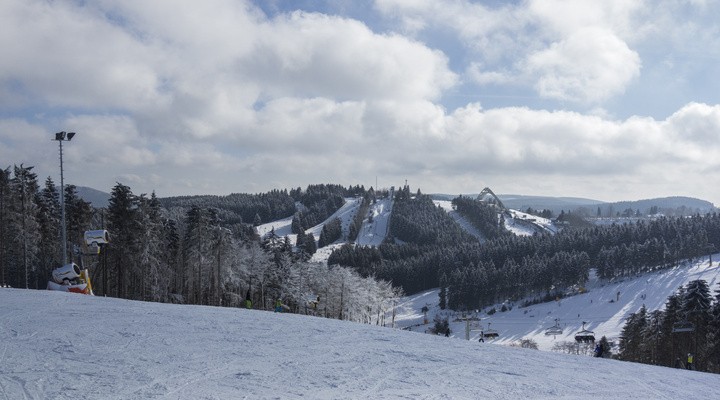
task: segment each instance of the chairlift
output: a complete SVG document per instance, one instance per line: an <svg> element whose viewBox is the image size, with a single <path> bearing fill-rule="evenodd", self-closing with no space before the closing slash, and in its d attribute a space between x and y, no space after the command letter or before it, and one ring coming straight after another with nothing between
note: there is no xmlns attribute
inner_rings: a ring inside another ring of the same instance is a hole
<svg viewBox="0 0 720 400"><path fill-rule="evenodd" d="M673 324L672 333L677 333L694 332L695 330L695 325L691 322L685 320L683 321Z"/></svg>
<svg viewBox="0 0 720 400"><path fill-rule="evenodd" d="M553 336L560 335L563 333L563 329L559 324L559 323L558 319L555 319L555 325L546 329L545 331L545 335L548 336Z"/></svg>
<svg viewBox="0 0 720 400"><path fill-rule="evenodd" d="M486 338L493 339L499 337L499 333L498 331L494 329L490 329L490 327L491 323L488 323L488 329L482 332L483 337Z"/></svg>
<svg viewBox="0 0 720 400"><path fill-rule="evenodd" d="M589 330L586 330L585 327L586 322L584 321L582 322L583 326L583 329L575 334L575 340L578 342L588 343L596 341L595 340L594 332Z"/></svg>

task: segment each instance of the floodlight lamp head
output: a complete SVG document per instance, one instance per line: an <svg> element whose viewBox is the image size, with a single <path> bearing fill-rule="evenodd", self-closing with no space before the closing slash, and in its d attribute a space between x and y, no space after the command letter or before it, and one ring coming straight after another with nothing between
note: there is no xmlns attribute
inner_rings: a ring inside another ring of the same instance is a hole
<svg viewBox="0 0 720 400"><path fill-rule="evenodd" d="M76 133L74 132L68 132L67 135L67 140L69 141L74 137Z"/></svg>
<svg viewBox="0 0 720 400"><path fill-rule="evenodd" d="M62 131L55 134L55 140L60 141L64 140L65 138L66 132L64 131Z"/></svg>

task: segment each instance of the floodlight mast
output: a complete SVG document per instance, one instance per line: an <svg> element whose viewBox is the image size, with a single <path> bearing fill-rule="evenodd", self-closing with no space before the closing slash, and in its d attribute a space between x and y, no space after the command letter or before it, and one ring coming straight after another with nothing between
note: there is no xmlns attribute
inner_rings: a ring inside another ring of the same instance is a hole
<svg viewBox="0 0 720 400"><path fill-rule="evenodd" d="M63 156L63 146L62 148L63 141L70 141L75 136L75 132L68 132L62 131L55 134L55 140L59 142L60 168L61 187L60 190L61 220L61 252L63 259L63 265L67 265L67 243L66 220L65 213L64 190Z"/></svg>

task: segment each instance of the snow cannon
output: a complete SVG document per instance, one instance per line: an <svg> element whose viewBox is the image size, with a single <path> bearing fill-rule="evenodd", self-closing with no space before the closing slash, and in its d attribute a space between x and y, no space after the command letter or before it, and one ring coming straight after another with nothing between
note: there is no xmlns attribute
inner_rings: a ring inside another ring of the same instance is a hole
<svg viewBox="0 0 720 400"><path fill-rule="evenodd" d="M88 246L92 246L94 244L98 245L102 245L106 244L110 242L109 234L107 230L93 230L89 231L84 231L84 238L85 242Z"/></svg>
<svg viewBox="0 0 720 400"><path fill-rule="evenodd" d="M96 255L100 253L101 247L109 243L110 240L108 230L93 230L89 231L84 231L84 240L86 245L88 249L91 253Z"/></svg>
<svg viewBox="0 0 720 400"><path fill-rule="evenodd" d="M52 271L52 278L55 283L62 284L67 280L69 282L75 280L80 277L81 271L78 265L74 263L69 263Z"/></svg>
<svg viewBox="0 0 720 400"><path fill-rule="evenodd" d="M49 290L63 291L84 294L93 295L89 274L87 269L81 270L76 263L69 263L52 271L52 280L48 281L47 288Z"/></svg>

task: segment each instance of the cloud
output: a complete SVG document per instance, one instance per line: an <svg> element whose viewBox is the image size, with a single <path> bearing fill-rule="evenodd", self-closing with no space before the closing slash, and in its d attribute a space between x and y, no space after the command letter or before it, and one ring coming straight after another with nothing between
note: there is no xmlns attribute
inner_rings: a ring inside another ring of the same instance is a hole
<svg viewBox="0 0 720 400"><path fill-rule="evenodd" d="M396 31L378 31L378 21L359 21L345 16L303 11L266 15L249 1L219 1L206 4L192 1L55 2L10 0L0 3L0 40L5 54L0 60L0 158L9 164L35 165L39 175L57 175L57 144L50 141L53 131L78 131L76 138L65 146L68 182L108 190L118 181L127 182L139 193L157 190L159 195L255 192L324 182L373 185L377 175L382 186L399 185L406 179L426 191L468 192L490 185L497 192L536 193L544 190L559 195L605 195L620 199L678 194L678 181L689 195L717 196L701 174L719 170L718 107L707 101L684 102L663 117L635 116L617 118L607 106L646 73L638 44L657 33L666 21L637 25L636 18L649 10L622 2L523 2L491 7L468 1L376 1L376 9ZM463 89L479 87L511 87L523 95L535 90L538 96L586 105L592 112L534 108L524 103L483 108L480 103L446 105L442 101ZM439 31L459 42L445 47L428 35ZM458 56L451 48L459 43L465 52ZM567 15L557 11L567 5Z"/></svg>
<svg viewBox="0 0 720 400"><path fill-rule="evenodd" d="M492 84L531 85L542 98L597 104L621 93L639 75L641 61L639 55L629 47L626 38L635 33L632 29L633 17L640 7L633 2L613 1L604 2L586 1L532 1L493 7L462 0L441 3L428 1L377 0L376 5L380 11L404 21L409 18L413 20L422 19L423 24L415 24L425 29L449 29L455 32L465 47L473 52L474 59L466 70L466 80L482 85Z"/></svg>
<svg viewBox="0 0 720 400"><path fill-rule="evenodd" d="M596 103L623 92L625 87L640 74L640 56L610 31L593 28L579 30L560 42L554 43L551 47L529 55L526 61L527 72L535 76L535 88L541 96L563 100Z"/></svg>
<svg viewBox="0 0 720 400"><path fill-rule="evenodd" d="M256 81L260 81L272 97L292 96L327 97L352 100L363 99L436 99L446 89L455 84L456 77L447 67L448 60L444 54L398 35L377 35L358 21L317 14L295 12L289 15L282 15L268 22L252 56L240 62L240 69Z"/></svg>

